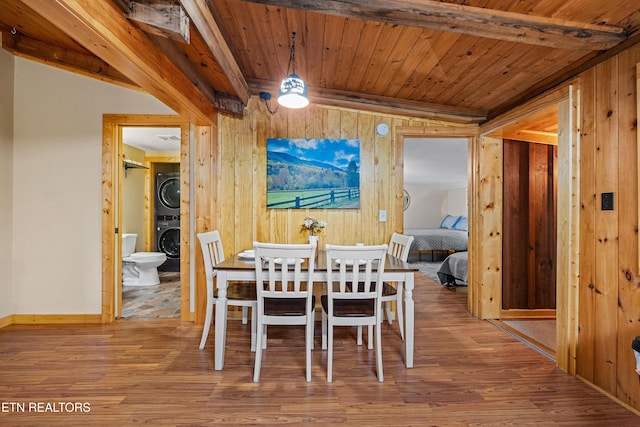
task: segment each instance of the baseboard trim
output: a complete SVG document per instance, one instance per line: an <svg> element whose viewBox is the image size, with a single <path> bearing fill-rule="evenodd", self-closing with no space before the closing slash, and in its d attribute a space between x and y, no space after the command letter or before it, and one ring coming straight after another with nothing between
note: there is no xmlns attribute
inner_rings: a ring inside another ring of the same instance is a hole
<svg viewBox="0 0 640 427"><path fill-rule="evenodd" d="M500 314L500 319L536 319L534 318L543 319L556 319L556 309L511 309L507 310L503 309Z"/></svg>
<svg viewBox="0 0 640 427"><path fill-rule="evenodd" d="M592 388L606 396L610 399L618 403L630 411L639 416L640 416L640 411L633 407L616 396L608 392L602 388L596 385L589 380L579 375L574 375L579 379L586 384Z"/></svg>
<svg viewBox="0 0 640 427"><path fill-rule="evenodd" d="M61 314L13 314L13 324L56 324L71 323L78 324L87 323L85 324L94 323L103 323L101 314L71 314L67 315Z"/></svg>
<svg viewBox="0 0 640 427"><path fill-rule="evenodd" d="M14 323L13 319L13 315L9 315L0 319L0 328L3 328L10 325Z"/></svg>

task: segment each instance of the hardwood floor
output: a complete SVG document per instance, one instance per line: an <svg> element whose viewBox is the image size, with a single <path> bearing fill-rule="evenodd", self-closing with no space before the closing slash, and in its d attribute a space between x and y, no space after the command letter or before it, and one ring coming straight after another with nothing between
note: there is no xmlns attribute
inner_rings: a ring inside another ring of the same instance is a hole
<svg viewBox="0 0 640 427"><path fill-rule="evenodd" d="M202 326L171 319L124 319L108 325L13 325L0 329L0 425L58 426L126 426L130 425L177 426L299 424L377 426L509 426L621 426L640 425L639 416L577 379L560 371L551 360L490 323L475 319L466 312L466 295L437 285L419 274L416 278L416 333L415 368L405 369L397 325L383 327L384 383L377 383L374 352L355 346L355 330L338 328L334 358L334 383L326 383L326 353L320 349L320 325L316 329L316 347L313 353L313 381L306 384L303 330L297 327L271 327L259 384L252 383L253 355L249 350L249 326L230 320L224 371L213 371L213 335L209 337L205 351L197 350Z"/></svg>

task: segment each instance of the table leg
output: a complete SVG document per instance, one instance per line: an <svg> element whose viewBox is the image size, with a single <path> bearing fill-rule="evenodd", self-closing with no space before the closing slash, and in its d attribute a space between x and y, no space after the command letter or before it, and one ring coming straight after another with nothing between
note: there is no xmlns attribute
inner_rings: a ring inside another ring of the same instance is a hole
<svg viewBox="0 0 640 427"><path fill-rule="evenodd" d="M414 284L414 273L412 272L406 274L404 295L405 303L405 362L406 368L413 368L414 337L414 315L415 317L414 308L413 294Z"/></svg>
<svg viewBox="0 0 640 427"><path fill-rule="evenodd" d="M226 324L227 302L227 290L228 284L226 271L220 270L217 276L218 297L216 302L215 319L215 340L214 363L214 370L222 370L224 363L224 356L226 341Z"/></svg>

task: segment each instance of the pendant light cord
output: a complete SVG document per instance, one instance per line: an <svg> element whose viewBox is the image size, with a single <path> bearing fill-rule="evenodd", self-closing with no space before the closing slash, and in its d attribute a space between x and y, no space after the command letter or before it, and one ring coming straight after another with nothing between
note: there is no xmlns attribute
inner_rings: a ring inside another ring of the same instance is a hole
<svg viewBox="0 0 640 427"><path fill-rule="evenodd" d="M294 75L296 73L295 54L295 44L296 32L292 32L292 42L290 50L290 55L288 67L287 71L287 75L292 74L288 71L292 70Z"/></svg>

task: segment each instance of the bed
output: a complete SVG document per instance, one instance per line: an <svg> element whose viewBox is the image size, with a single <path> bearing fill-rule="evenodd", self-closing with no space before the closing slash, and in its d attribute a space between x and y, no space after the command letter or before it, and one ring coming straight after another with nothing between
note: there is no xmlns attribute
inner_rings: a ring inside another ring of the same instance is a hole
<svg viewBox="0 0 640 427"><path fill-rule="evenodd" d="M440 251L452 252L467 251L468 245L467 217L461 216L457 216L447 215L442 221L439 228L413 229L405 229L404 234L413 236L414 239L410 249L410 253L420 253L429 251L433 253Z"/></svg>
<svg viewBox="0 0 640 427"><path fill-rule="evenodd" d="M438 270L437 274L441 284L448 286L468 286L468 251L450 254L444 261Z"/></svg>

